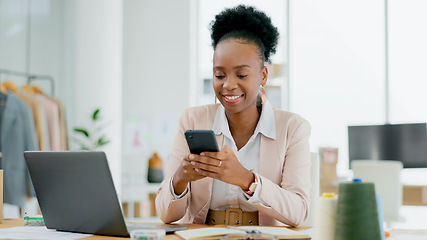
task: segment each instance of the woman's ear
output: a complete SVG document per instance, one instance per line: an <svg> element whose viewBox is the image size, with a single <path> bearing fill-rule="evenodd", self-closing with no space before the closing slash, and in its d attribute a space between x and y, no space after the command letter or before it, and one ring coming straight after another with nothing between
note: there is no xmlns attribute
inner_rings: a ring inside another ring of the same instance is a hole
<svg viewBox="0 0 427 240"><path fill-rule="evenodd" d="M266 65L263 67L262 74L262 78L261 85L265 86L266 82L267 82L268 74L268 67Z"/></svg>

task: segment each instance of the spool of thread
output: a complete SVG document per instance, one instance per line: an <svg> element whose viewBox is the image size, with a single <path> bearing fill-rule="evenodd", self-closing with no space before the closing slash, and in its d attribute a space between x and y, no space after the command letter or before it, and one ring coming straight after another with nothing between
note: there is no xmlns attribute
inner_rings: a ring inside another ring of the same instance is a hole
<svg viewBox="0 0 427 240"><path fill-rule="evenodd" d="M334 193L323 193L321 198L319 198L318 203L316 210L314 227L315 235L314 239L319 240L333 240L335 233L336 216L337 206L337 198Z"/></svg>
<svg viewBox="0 0 427 240"><path fill-rule="evenodd" d="M375 189L373 183L351 182L339 183L339 197L337 205L335 240L358 240L362 239L381 240L381 236L379 224L377 207Z"/></svg>

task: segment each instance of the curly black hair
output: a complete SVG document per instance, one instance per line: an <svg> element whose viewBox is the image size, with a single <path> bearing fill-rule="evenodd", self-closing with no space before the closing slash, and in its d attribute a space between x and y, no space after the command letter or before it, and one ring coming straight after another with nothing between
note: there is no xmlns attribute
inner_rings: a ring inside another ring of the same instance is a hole
<svg viewBox="0 0 427 240"><path fill-rule="evenodd" d="M276 47L278 42L279 34L278 30L272 23L270 18L264 13L251 6L239 5L235 7L226 9L215 16L215 20L210 23L212 44L214 50L220 42L229 39L243 39L258 46L260 51L260 57L263 62L270 62L270 56L276 52Z"/></svg>

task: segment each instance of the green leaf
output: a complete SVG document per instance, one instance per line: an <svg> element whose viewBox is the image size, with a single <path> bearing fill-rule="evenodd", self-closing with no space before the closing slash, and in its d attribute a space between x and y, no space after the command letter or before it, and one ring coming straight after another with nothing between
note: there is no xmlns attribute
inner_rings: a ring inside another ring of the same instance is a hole
<svg viewBox="0 0 427 240"><path fill-rule="evenodd" d="M87 130L80 128L74 128L74 130L75 132L84 134L86 137L89 137L89 132Z"/></svg>
<svg viewBox="0 0 427 240"><path fill-rule="evenodd" d="M110 140L106 140L102 137L98 139L97 143L97 147L102 146L110 142Z"/></svg>
<svg viewBox="0 0 427 240"><path fill-rule="evenodd" d="M95 120L96 120L100 117L99 116L100 109L99 108L94 111L92 119Z"/></svg>

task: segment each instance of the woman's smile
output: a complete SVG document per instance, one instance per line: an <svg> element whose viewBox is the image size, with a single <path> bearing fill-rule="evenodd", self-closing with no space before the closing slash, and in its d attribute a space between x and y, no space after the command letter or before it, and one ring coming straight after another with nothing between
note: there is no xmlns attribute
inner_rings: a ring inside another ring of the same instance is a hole
<svg viewBox="0 0 427 240"><path fill-rule="evenodd" d="M239 95L227 94L223 94L223 98L226 103L231 103L231 104L239 102L240 100L243 96L243 94Z"/></svg>

